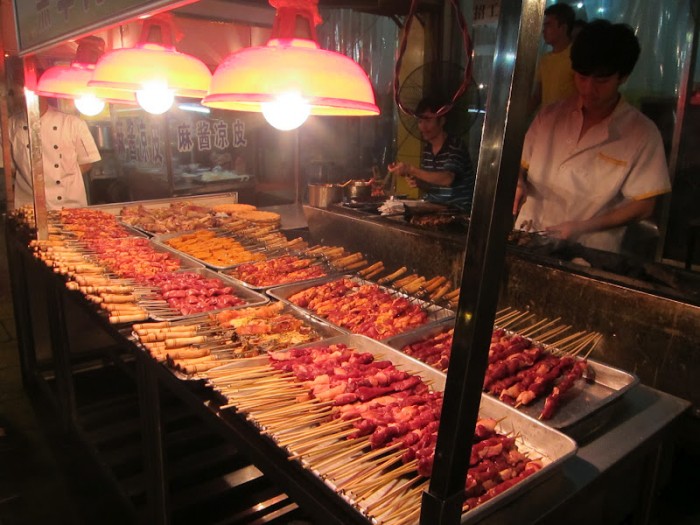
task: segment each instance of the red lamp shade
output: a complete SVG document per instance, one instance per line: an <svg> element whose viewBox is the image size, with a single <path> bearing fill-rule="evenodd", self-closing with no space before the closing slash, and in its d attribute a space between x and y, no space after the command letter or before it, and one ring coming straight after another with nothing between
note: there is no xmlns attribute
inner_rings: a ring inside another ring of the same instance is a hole
<svg viewBox="0 0 700 525"><path fill-rule="evenodd" d="M93 96L108 102L126 104L136 104L136 100L133 92L105 88L89 87L88 83L92 77L94 69L94 64L82 64L74 62L70 66L62 65L54 66L46 70L40 78L35 91L39 95L51 97L77 99L87 96Z"/></svg>
<svg viewBox="0 0 700 525"><path fill-rule="evenodd" d="M281 97L293 93L301 97L309 106L310 115L358 116L379 115L379 109L376 105L373 89L367 76L360 66L347 56L320 48L315 39L315 26L320 20L316 7L316 0L270 0L277 11L271 38L266 46L245 48L231 54L217 68L213 76L209 93L201 103L206 106L223 109L262 112L264 104L276 102ZM296 35L299 19L308 21L307 33L301 37Z"/></svg>
<svg viewBox="0 0 700 525"><path fill-rule="evenodd" d="M136 104L135 94L122 91L92 87L88 86L95 68L95 64L104 51L104 40L94 36L89 36L78 41L78 45L75 57L70 66L62 65L53 66L45 71L41 76L34 91L39 95L58 98L80 99L87 97L93 97L108 102L127 104Z"/></svg>
<svg viewBox="0 0 700 525"><path fill-rule="evenodd" d="M149 84L156 83L165 86L177 96L199 98L203 97L208 91L212 73L205 64L195 57L176 51L172 44L171 27L161 17L145 20L139 43L132 48L122 48L111 51L102 56L97 63L89 86L126 90L134 92L142 89ZM155 39L161 40L154 44Z"/></svg>

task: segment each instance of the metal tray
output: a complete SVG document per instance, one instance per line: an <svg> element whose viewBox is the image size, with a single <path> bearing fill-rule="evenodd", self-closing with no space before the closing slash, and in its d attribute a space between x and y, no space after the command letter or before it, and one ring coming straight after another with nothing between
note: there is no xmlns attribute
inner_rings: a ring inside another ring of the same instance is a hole
<svg viewBox="0 0 700 525"><path fill-rule="evenodd" d="M324 262L320 259L316 259L315 264L322 265L326 272L325 276L295 281L287 283L262 286L254 285L239 279L227 273L242 265L238 265L222 270L222 273L229 278L234 280L240 284L253 290L264 292L271 289L294 284L299 284L313 282L317 280L340 275L340 273ZM289 253L288 256L295 256L306 259L313 259L313 258L300 254ZM266 260L272 260L283 257L282 256L278 256ZM254 264L259 261L244 264Z"/></svg>
<svg viewBox="0 0 700 525"><path fill-rule="evenodd" d="M463 514L461 523L469 523L482 518L513 498L521 496L537 484L556 472L564 462L576 453L577 445L571 438L525 414L486 395L482 395L479 413L479 417L490 417L500 421L496 429L503 433L518 434L518 448L531 457L542 458L543 468L492 499ZM402 370L418 375L434 389L440 391L444 390L446 375L405 354L385 344L362 335L348 334L323 341L322 346L341 343L361 352L369 352L379 359L389 360ZM214 370L257 366L268 361L267 357L258 357L241 362L237 362L219 367ZM314 470L331 488L336 489L321 471ZM316 342L297 346L290 348L301 348L320 345ZM354 503L348 496L343 495L349 502Z"/></svg>
<svg viewBox="0 0 700 525"><path fill-rule="evenodd" d="M454 312L429 302L424 301L390 288L379 285L375 282L363 279L354 275L335 275L304 282L272 288L266 291L267 294L276 299L289 303L289 304L321 319L325 319L312 311L295 305L288 300L290 296L300 291L322 284L336 280L346 278L361 284L370 284L378 287L388 293L394 296L401 296L420 306L428 312L430 320L420 328L431 326L441 321L454 318ZM340 329L347 333L351 333L347 329L339 326Z"/></svg>
<svg viewBox="0 0 700 525"><path fill-rule="evenodd" d="M193 272L205 278L214 278L222 281L228 286L233 287L233 293L245 301L245 304L233 307L228 307L196 313L188 315L184 315L174 310L172 315L163 313L153 308L149 308L146 297L142 296L141 301L137 301L149 314L150 318L156 321L171 321L194 318L202 315L216 312L227 309L236 309L266 304L270 299L264 295L244 287L223 275L212 270L202 267L191 267L172 273Z"/></svg>
<svg viewBox="0 0 700 525"><path fill-rule="evenodd" d="M553 417L542 423L581 439L593 431L607 420L606 415L611 415L614 411L615 405L624 393L640 382L636 375L617 369L596 361L589 359L588 363L595 373L595 380L591 383L584 380L577 381ZM422 327L412 332L395 336L386 340L386 344L399 351L407 345L448 330L454 326L453 322L444 322L428 327ZM530 405L520 407L516 410L536 419L543 409L545 398L541 398ZM586 420L585 426L581 423ZM485 393L488 397L495 398Z"/></svg>
<svg viewBox="0 0 700 525"><path fill-rule="evenodd" d="M119 216L121 209L127 206L136 206L141 205L147 209L168 207L171 203L184 202L192 202L193 204L210 207L215 205L229 203L238 203L238 192L228 192L226 193L219 193L196 196L176 197L135 201L89 206L88 209L96 209L104 211L114 215Z"/></svg>
<svg viewBox="0 0 700 525"><path fill-rule="evenodd" d="M319 344L323 341L345 334L332 325L307 314L300 310L292 307L285 303L282 305L281 314L288 314L302 321L318 333L320 337L314 344ZM198 381L203 379L199 374L187 374L181 371L176 370L165 364L166 367L179 379L186 381ZM128 337L145 352L149 350L141 344L138 335L133 331ZM242 362L254 359L259 356L253 357L241 357L240 360ZM241 308L255 307L265 305L242 306ZM228 308L216 311L219 312L235 308ZM199 314L204 316L210 312ZM201 346L196 344L195 347Z"/></svg>
<svg viewBox="0 0 700 525"><path fill-rule="evenodd" d="M199 231L213 230L210 228L205 229L175 232L164 234L159 234L152 237L152 241L165 249L192 259L207 267L220 271L232 268L242 263L232 265L220 266L201 260L187 253L177 249L167 244L166 241L173 238L195 233ZM261 244L255 245L254 242L250 249L246 248L249 251L255 253L265 251L265 247Z"/></svg>

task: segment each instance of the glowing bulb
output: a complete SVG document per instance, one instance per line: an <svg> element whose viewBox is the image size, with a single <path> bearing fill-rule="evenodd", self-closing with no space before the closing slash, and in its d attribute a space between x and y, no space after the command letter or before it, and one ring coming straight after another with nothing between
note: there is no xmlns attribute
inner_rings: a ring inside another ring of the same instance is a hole
<svg viewBox="0 0 700 525"><path fill-rule="evenodd" d="M136 98L139 104L146 112L157 115L165 113L172 105L174 101L174 90L168 88L165 84L157 82L143 84L143 89L136 91Z"/></svg>
<svg viewBox="0 0 700 525"><path fill-rule="evenodd" d="M91 94L87 95L84 95L74 100L74 103L77 109L83 114L87 116L95 116L102 112L105 106L104 100L98 98Z"/></svg>
<svg viewBox="0 0 700 525"><path fill-rule="evenodd" d="M284 131L295 129L302 125L306 120L310 113L310 105L303 99L299 93L285 93L278 96L274 101L261 104L263 114L268 123L277 129Z"/></svg>

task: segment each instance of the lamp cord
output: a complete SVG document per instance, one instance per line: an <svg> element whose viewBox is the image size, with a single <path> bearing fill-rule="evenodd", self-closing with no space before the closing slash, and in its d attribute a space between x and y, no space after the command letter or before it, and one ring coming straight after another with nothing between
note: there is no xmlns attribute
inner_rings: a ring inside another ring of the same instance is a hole
<svg viewBox="0 0 700 525"><path fill-rule="evenodd" d="M472 57L473 47L465 19L461 11L458 0L449 0L456 15L458 24L461 32L467 64L464 70L462 82L453 95L450 102L443 106L436 112L436 116L442 116L450 111L460 96L462 96L469 86L471 82L472 72ZM412 108L406 108L399 98L400 85L399 80L402 60L405 53L408 42L408 37L413 19L416 16L419 0L412 0L408 15L404 25L404 31L399 48L399 52L395 66L394 77L394 98L397 105L400 110L409 115L415 117L417 116Z"/></svg>

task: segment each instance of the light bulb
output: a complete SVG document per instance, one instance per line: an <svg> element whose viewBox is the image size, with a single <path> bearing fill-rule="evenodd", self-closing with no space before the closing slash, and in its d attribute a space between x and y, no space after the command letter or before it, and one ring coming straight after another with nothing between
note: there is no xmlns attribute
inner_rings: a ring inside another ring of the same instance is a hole
<svg viewBox="0 0 700 525"><path fill-rule="evenodd" d="M139 104L146 112L157 115L165 113L172 105L174 101L174 90L168 88L166 84L158 82L145 83L142 89L136 92L136 98Z"/></svg>
<svg viewBox="0 0 700 525"><path fill-rule="evenodd" d="M285 93L278 96L274 101L261 104L263 114L268 123L277 129L284 131L295 129L302 125L306 120L310 113L310 105L303 99L299 93Z"/></svg>
<svg viewBox="0 0 700 525"><path fill-rule="evenodd" d="M74 106L83 114L87 116L93 116L97 115L103 111L105 106L105 101L90 94L74 99Z"/></svg>

